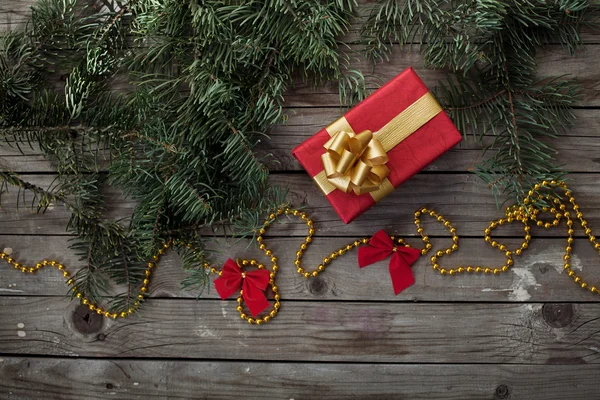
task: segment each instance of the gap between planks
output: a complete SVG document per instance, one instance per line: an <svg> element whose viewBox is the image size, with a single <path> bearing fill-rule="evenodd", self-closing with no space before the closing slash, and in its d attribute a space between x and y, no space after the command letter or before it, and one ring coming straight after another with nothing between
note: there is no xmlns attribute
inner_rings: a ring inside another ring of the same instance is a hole
<svg viewBox="0 0 600 400"><path fill-rule="evenodd" d="M415 364L407 365L372 364L344 364L208 361L92 359L62 359L6 357L0 361L0 371L4 379L0 385L5 393L18 397L36 397L69 399L117 397L138 398L194 398L200 395L211 399L248 398L296 398L347 399L360 398L385 399L408 398L412 399L503 398L538 400L562 400L566 398L593 398L600 387L597 381L597 367L589 365L579 365L575 376L572 365L533 366L452 364L442 365Z"/></svg>
<svg viewBox="0 0 600 400"><path fill-rule="evenodd" d="M196 302L185 307L179 301L151 300L146 312L126 320L96 320L97 315L83 322L84 312L53 298L0 297L0 318L4 324L0 332L3 354L42 354L61 357L160 358L175 358L249 360L420 363L587 364L600 363L600 342L597 334L600 329L600 304L577 303L573 304L487 304L467 303L411 304L327 302L283 302L280 313L274 321L260 327L251 327L239 318L235 309L216 301Z"/></svg>

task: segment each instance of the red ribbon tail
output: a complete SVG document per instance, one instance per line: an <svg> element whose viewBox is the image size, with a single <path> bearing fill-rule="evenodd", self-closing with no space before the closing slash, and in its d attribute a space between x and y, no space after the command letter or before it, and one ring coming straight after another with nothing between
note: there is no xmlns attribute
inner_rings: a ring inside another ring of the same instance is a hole
<svg viewBox="0 0 600 400"><path fill-rule="evenodd" d="M414 275L410 266L398 253L394 253L391 258L389 266L389 270L394 290L395 295L397 295L405 289L409 287L415 283Z"/></svg>
<svg viewBox="0 0 600 400"><path fill-rule="evenodd" d="M259 288L253 285L246 280L244 280L243 287L243 298L252 316L254 317L259 314L263 311L270 306L264 292Z"/></svg>
<svg viewBox="0 0 600 400"><path fill-rule="evenodd" d="M221 276L214 281L215 287L222 300L224 300L229 297L240 289L242 277L241 272L235 261L228 259L225 264L222 270Z"/></svg>

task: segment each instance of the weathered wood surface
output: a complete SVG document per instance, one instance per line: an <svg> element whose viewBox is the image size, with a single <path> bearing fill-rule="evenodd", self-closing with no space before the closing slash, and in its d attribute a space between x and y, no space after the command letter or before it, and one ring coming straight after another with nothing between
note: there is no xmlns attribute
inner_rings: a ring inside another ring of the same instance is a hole
<svg viewBox="0 0 600 400"><path fill-rule="evenodd" d="M539 53L538 58L540 66L539 71L540 76L575 75L584 88L581 104L587 106L600 106L600 86L596 84L600 78L600 73L592 60L600 60L600 46L589 46L573 55L569 55L565 47L557 44L545 46ZM445 80L447 76L447 71L441 70L428 70L423 67L423 60L416 48L409 50L400 50L398 45L387 63L379 63L374 70L370 61L358 54L353 59L352 67L366 72L372 72L368 87L375 88L391 78L407 67L412 66L429 87L434 87L439 80ZM336 84L326 85L317 88L298 79L292 89L285 95L285 100L288 107L313 107L336 106L340 103ZM11 29L17 29L26 22L30 11L30 6L34 4L36 0L3 0L0 4L0 31ZM585 28L584 40L590 43L599 43L600 30ZM357 35L353 31L346 40L353 41ZM360 1L364 8L372 0ZM355 25L359 26L362 20L358 19Z"/></svg>
<svg viewBox="0 0 600 400"><path fill-rule="evenodd" d="M179 284L184 275L176 254L168 253L153 276L150 297L139 315L124 321L105 320L67 300L64 279L51 269L31 276L9 269L0 261L0 398L229 398L234 396L256 398L381 398L584 399L597 397L600 353L600 297L578 288L562 270L565 227L533 231L534 241L510 272L497 276L439 276L424 258L414 265L416 285L394 297L386 261L359 270L354 252L339 258L317 279L306 280L294 272L293 257L299 238L306 234L306 225L296 220L285 220L268 232L269 242L282 267L277 281L282 297L282 311L273 322L257 329L240 320L233 300L220 301L212 289L195 302L196 293L182 291ZM272 153L272 182L290 187L289 200L296 205L303 204L316 222L317 236L303 260L313 266L321 257L357 237L369 236L380 229L403 236L415 247L421 245L412 222L414 210L423 205L436 208L457 226L462 250L442 260L442 265L501 265L503 257L482 241L482 231L489 221L501 215L488 188L468 170L483 157L480 149L491 141L486 136L480 144L469 137L350 225L343 224L291 154L291 149L341 114L335 84L317 88L298 80L285 98L288 122L272 130L271 139L258 148L261 154ZM561 45L546 46L539 54L540 76L574 74L584 86L574 129L549 142L559 150L558 161L566 166L574 193L592 229L600 226L599 152L600 122L600 31L585 30L586 49L571 57ZM0 214L0 249L11 246L22 261L34 262L42 258L58 258L73 271L82 265L68 248L67 212L58 205L38 216L23 208L16 210L15 191L4 197ZM18 171L29 181L46 188L55 177L53 165L36 150L26 149L25 155L3 144L0 148L0 167ZM379 64L374 71L384 82L409 65L414 67L430 88L447 72L426 70L416 49L394 53L389 64ZM599 256L578 228L571 265L589 283L600 283ZM24 23L34 0L0 0L0 32ZM216 264L228 257L262 256L255 248L245 249L246 244L214 238L212 245ZM105 192L112 218L128 217L136 204L109 187ZM436 248L449 244L448 233L432 221L425 226ZM498 228L497 235L512 248L520 242L520 226ZM358 58L355 66L369 72L367 61ZM343 40L349 43L357 38L355 27ZM378 80L368 77L369 87L375 88ZM360 0L363 10L372 0Z"/></svg>
<svg viewBox="0 0 600 400"><path fill-rule="evenodd" d="M539 51L537 58L539 65L538 73L540 77L551 76L574 75L583 87L580 106L600 106L600 87L598 83L600 76L600 71L593 67L594 60L600 60L600 46L589 46L572 56L561 45L550 45ZM389 63L378 64L374 70L375 74L385 82L393 77L406 68L412 66L423 80L429 87L434 88L439 81L445 81L449 75L446 70L429 70L424 68L422 58L415 49L411 51L401 50L396 46L394 51L390 57ZM336 85L332 84L317 88L298 81L295 86L285 97L286 105L290 107L322 107L340 103ZM359 57L352 66L363 71L369 71L373 69L369 61ZM377 80L369 80L368 87L373 88L377 87Z"/></svg>
<svg viewBox="0 0 600 400"><path fill-rule="evenodd" d="M0 32L5 30L18 29L29 20L31 8L36 2L36 0L4 0L0 5ZM369 15L372 5L376 4L377 0L358 0L355 2L359 5L357 18L351 24L349 33L338 39L342 42L347 43L352 43L359 39L359 33L360 27ZM582 38L586 43L597 43L599 32L587 26L581 28ZM591 4L599 4L600 0L591 0Z"/></svg>
<svg viewBox="0 0 600 400"><path fill-rule="evenodd" d="M578 398L596 398L599 388L597 366L578 365L575 372L573 366L551 365L539 366L521 365L428 365L277 363L253 362L221 362L130 360L79 360L6 357L0 363L0 373L8 378L0 384L2 391L8 399L35 398L87 399L106 398L150 399L157 398L202 398L219 399L242 398L314 398L317 393L320 399L456 399L495 399L560 400ZM572 380L575 373L579 378L577 382Z"/></svg>
<svg viewBox="0 0 600 400"><path fill-rule="evenodd" d="M342 111L338 108L322 108L296 108L287 110L288 120L285 124L275 127L270 134L270 139L259 146L257 150L259 156L271 155L267 163L272 172L289 172L303 171L302 167L292 155L290 150L304 141L334 120L340 117ZM551 139L546 142L558 150L558 161L567 171L584 172L597 172L600 168L600 141L600 121L597 110L578 109L574 111L577 118L575 126L560 137ZM493 143L493 136L484 136L481 141L468 135L460 144L425 168L426 172L465 172L471 170L473 166L493 152L484 155L481 149ZM56 172L55 163L44 157L36 146L19 148L0 142L0 158L3 168L24 173Z"/></svg>
<svg viewBox="0 0 600 400"><path fill-rule="evenodd" d="M534 240L523 257L516 259L515 265L508 273L499 275L475 275L443 276L432 270L428 259L422 257L413 267L416 283L398 296L394 296L388 270L388 261L383 261L363 269L358 269L356 251L351 252L337 259L318 278L308 280L298 274L293 267L294 251L299 239L277 237L269 240L269 246L277 256L282 267L276 281L284 301L293 300L327 301L334 300L386 301L443 301L447 300L471 302L520 302L524 301L545 302L568 301L596 302L598 297L578 287L563 271L562 255L566 244L564 239L548 238ZM35 275L17 273L0 262L0 295L37 296L64 296L67 291L65 280L56 270L43 270ZM34 263L46 257L56 258L74 272L84 264L69 250L67 237L46 236L43 246L35 246L41 238L34 236L0 236L0 249L9 244L15 247L15 256L24 262ZM198 293L181 290L180 283L185 276L177 255L169 252L161 260L152 280L150 298L195 298ZM442 266L472 265L501 266L505 259L500 252L494 252L479 238L467 238L460 241L460 247L470 250L460 251L442 262ZM586 239L577 239L573 246L575 252L571 261L572 268L589 282L600 282L599 256ZM219 249L212 256L216 266L220 265L228 258L245 257L267 262L263 253L255 248L246 249L247 243L215 241L210 247ZM315 239L303 259L305 265L314 269L323 256L347 243L347 238L323 238ZM203 298L217 299L218 295L213 289L202 295ZM434 239L434 243L450 243L449 238ZM506 243L517 243L519 239L509 239ZM416 247L420 240L410 240Z"/></svg>
<svg viewBox="0 0 600 400"><path fill-rule="evenodd" d="M406 237L415 236L414 211L423 206L432 207L444 215L455 225L460 236L481 236L491 220L495 220L503 215L503 211L498 210L494 196L484 183L476 176L468 172L458 173L422 173L413 177L349 225L343 224L328 202L305 172L271 175L271 181L275 184L289 187L288 200L295 206L304 206L315 222L317 236L340 236L352 238L359 236L369 236L381 229ZM21 205L18 210L16 200L17 191L13 190L5 195L0 213L2 220L2 234L64 235L69 216L67 210L60 204L42 214L36 214ZM570 175L571 187L591 228L600 227L600 188L597 173L575 173ZM129 217L136 204L130 199L123 199L115 189L108 189L105 193L110 209L108 215L111 219ZM269 235L305 236L307 227L300 219L283 218L281 224L276 224L269 231ZM26 175L27 180L44 188L50 185L55 175ZM522 227L515 225L497 228L496 236L522 236ZM550 230L538 229L532 231L535 236L564 237L565 227L561 226ZM432 220L426 226L426 231L432 236L448 236L447 229ZM579 227L575 234L583 234Z"/></svg>
<svg viewBox="0 0 600 400"><path fill-rule="evenodd" d="M145 310L131 319L120 321L105 321L96 315L90 316L86 307L66 303L63 298L1 296L0 301L0 341L4 354L126 358L179 358L284 361L338 361L343 362L444 363L589 364L600 362L600 304L548 303L544 304L424 303L289 301L282 306L276 322L253 329L241 321L235 308L236 301L176 299L153 299L148 301Z"/></svg>
<svg viewBox="0 0 600 400"><path fill-rule="evenodd" d="M539 77L556 76L575 76L583 88L579 105L583 107L592 106L600 106L600 88L597 84L600 77L600 73L595 66L594 60L600 59L600 46L590 45L573 55L569 55L565 48L559 45L549 45L540 51L537 57L539 64ZM425 68L421 57L417 49L409 50L402 50L397 46L393 46L395 50L390 57L390 62L378 64L373 68L371 62L357 55L350 67L365 71L366 76L367 88L375 89L398 74L407 67L413 67L417 73L428 87L435 88L440 81L445 82L450 74L445 70L434 70ZM316 87L310 82L305 82L297 78L290 87L285 96L285 106L289 108L320 107L332 107L339 110L339 95L337 83L331 83ZM116 82L113 88L117 91L129 91L133 88L125 82ZM52 86L59 90L65 83L55 81Z"/></svg>
<svg viewBox="0 0 600 400"><path fill-rule="evenodd" d="M260 148L259 154L263 155L272 154L272 162L267 162L272 171L304 171L298 161L292 156L290 149L300 144L333 121L340 117L342 112L339 108L299 108L288 110L289 119L284 125L276 127L270 135L270 140L265 142ZM564 164L565 170L580 172L597 172L600 166L599 150L600 122L597 117L597 110L579 109L574 111L577 118L575 126L562 136L548 140L547 143L558 150L558 163ZM486 156L481 150L493 143L493 136L484 136L481 141L469 134L460 144L425 168L424 171L433 172L463 172L471 170L484 158L494 153L492 149Z"/></svg>

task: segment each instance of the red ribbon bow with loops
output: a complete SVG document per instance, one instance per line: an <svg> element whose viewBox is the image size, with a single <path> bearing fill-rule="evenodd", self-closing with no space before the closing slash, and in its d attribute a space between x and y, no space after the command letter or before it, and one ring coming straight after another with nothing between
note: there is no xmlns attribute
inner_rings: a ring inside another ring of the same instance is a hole
<svg viewBox="0 0 600 400"><path fill-rule="evenodd" d="M241 289L243 290L242 297L253 317L257 315L269 306L269 303L264 292L267 288L269 284L270 272L266 270L258 270L247 272L243 272L236 262L229 258L224 265L221 276L214 281L214 285L222 300L224 300Z"/></svg>
<svg viewBox="0 0 600 400"><path fill-rule="evenodd" d="M395 294L396 295L406 288L414 284L415 280L410 266L416 261L421 254L419 249L402 246L396 246L389 236L382 230L374 235L369 241L369 245L358 248L358 261L361 268L385 259L391 255L389 270L393 285Z"/></svg>

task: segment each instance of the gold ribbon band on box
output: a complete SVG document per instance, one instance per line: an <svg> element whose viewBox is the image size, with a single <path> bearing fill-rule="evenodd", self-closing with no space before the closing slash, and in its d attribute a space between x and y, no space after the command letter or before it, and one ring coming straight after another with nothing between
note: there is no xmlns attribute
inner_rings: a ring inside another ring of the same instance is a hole
<svg viewBox="0 0 600 400"><path fill-rule="evenodd" d="M377 203L395 189L387 177L389 170L385 165L388 160L387 153L443 110L431 93L428 92L396 116L378 131L374 133L367 131L356 134L346 118L342 117L335 121L326 128L331 138L324 146L328 150L322 157L324 169L312 178L325 195L337 189L347 193L353 192L357 194L369 193Z"/></svg>

